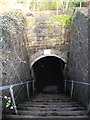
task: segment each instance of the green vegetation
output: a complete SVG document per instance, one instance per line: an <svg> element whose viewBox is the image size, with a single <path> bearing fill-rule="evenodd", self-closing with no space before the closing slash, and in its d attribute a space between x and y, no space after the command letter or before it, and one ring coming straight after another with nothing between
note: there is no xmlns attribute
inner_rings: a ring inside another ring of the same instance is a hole
<svg viewBox="0 0 90 120"><path fill-rule="evenodd" d="M78 0L76 0L72 2L69 1L69 2L66 1L68 0L64 1L64 4L62 0L40 0L42 1L38 0L30 0L28 3L27 0L17 0L18 3L23 3L21 4L25 5L29 4L31 9L35 9L38 10L36 9L43 10L56 10L58 6L58 9L62 9L64 7L65 9L68 4L68 7L66 8L76 7L80 7L80 1ZM81 2L83 6L84 4L85 6L86 2Z"/></svg>
<svg viewBox="0 0 90 120"><path fill-rule="evenodd" d="M9 108L11 104L11 99L12 98L8 97L7 97L6 101L7 99L6 108Z"/></svg>
<svg viewBox="0 0 90 120"><path fill-rule="evenodd" d="M46 2L42 2L38 3L40 4L40 10L56 10L57 8L57 1L55 0L51 1L53 2L44 1ZM60 2L58 2L58 9L61 9L62 5L62 3Z"/></svg>
<svg viewBox="0 0 90 120"><path fill-rule="evenodd" d="M63 2L62 0L29 0L31 1L23 0L18 0L18 3L22 3L24 6L28 6L26 5L30 6L28 8L33 11L33 10L36 11L50 10L48 11L53 10L57 11L57 15L58 14L60 10L60 14L62 12L66 12L67 11L76 7L80 7L80 4L81 6L85 6L86 4L86 2L81 2L81 4L80 3L80 1L76 0L73 2L71 2L67 0Z"/></svg>
<svg viewBox="0 0 90 120"><path fill-rule="evenodd" d="M48 33L49 33L53 26L50 24L48 26Z"/></svg>
<svg viewBox="0 0 90 120"><path fill-rule="evenodd" d="M31 19L26 19L26 23L29 25L31 25L35 22L35 18L29 18Z"/></svg>
<svg viewBox="0 0 90 120"><path fill-rule="evenodd" d="M72 20L72 17L67 15L62 15L58 16L54 16L50 18L50 21L54 22L58 22L65 27L67 27L71 24Z"/></svg>
<svg viewBox="0 0 90 120"><path fill-rule="evenodd" d="M26 5L27 4L26 0L23 0L23 4Z"/></svg>
<svg viewBox="0 0 90 120"><path fill-rule="evenodd" d="M71 7L70 9L70 7L63 12L67 15L73 16L72 15L74 14L75 10L75 9Z"/></svg>
<svg viewBox="0 0 90 120"><path fill-rule="evenodd" d="M17 3L21 3L25 5L27 4L26 0L17 0Z"/></svg>
<svg viewBox="0 0 90 120"><path fill-rule="evenodd" d="M76 0L75 2L70 2L69 4L69 8L74 7L80 7L80 1ZM82 6L88 6L88 2L81 2Z"/></svg>
<svg viewBox="0 0 90 120"><path fill-rule="evenodd" d="M33 0L31 0L30 5L32 10L35 6L35 9L44 10L55 10L57 6L57 1L58 3L58 8L61 8L62 4L60 1L56 0L52 0L51 2L48 0L42 0L44 1L41 0L41 2L39 1L38 3L38 0L37 1Z"/></svg>
<svg viewBox="0 0 90 120"><path fill-rule="evenodd" d="M76 1L75 2L71 2L71 5L77 7L81 6L80 5L80 2Z"/></svg>

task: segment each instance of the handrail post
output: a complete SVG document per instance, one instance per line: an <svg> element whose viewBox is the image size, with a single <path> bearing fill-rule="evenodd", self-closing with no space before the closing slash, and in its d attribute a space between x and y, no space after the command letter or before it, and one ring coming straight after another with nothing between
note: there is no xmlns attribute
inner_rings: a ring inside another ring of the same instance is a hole
<svg viewBox="0 0 90 120"><path fill-rule="evenodd" d="M71 92L70 96L72 99L73 93L74 81L72 79L71 86Z"/></svg>
<svg viewBox="0 0 90 120"><path fill-rule="evenodd" d="M67 81L65 79L64 84L64 92L66 93Z"/></svg>
<svg viewBox="0 0 90 120"><path fill-rule="evenodd" d="M90 102L89 100L88 111L87 109L87 114L90 115Z"/></svg>
<svg viewBox="0 0 90 120"><path fill-rule="evenodd" d="M32 82L32 90L34 95L35 90L34 92L34 86L35 88L34 84L35 84L33 79Z"/></svg>
<svg viewBox="0 0 90 120"><path fill-rule="evenodd" d="M13 104L14 109L16 114L18 115L17 109L14 96L13 87L12 85L10 88L10 92Z"/></svg>
<svg viewBox="0 0 90 120"><path fill-rule="evenodd" d="M28 99L30 100L29 88L29 83L28 82L26 83L27 93Z"/></svg>

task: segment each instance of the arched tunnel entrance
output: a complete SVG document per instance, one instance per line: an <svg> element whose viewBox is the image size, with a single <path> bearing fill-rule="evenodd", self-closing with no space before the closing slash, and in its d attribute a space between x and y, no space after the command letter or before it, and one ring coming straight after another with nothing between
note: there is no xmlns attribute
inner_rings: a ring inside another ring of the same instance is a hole
<svg viewBox="0 0 90 120"><path fill-rule="evenodd" d="M57 57L53 56L47 56L45 57L44 57L38 60L33 64L32 68L33 74L33 78L35 81L35 92L38 93L62 93L64 89L64 72L63 72L64 70L65 62L61 59Z"/></svg>

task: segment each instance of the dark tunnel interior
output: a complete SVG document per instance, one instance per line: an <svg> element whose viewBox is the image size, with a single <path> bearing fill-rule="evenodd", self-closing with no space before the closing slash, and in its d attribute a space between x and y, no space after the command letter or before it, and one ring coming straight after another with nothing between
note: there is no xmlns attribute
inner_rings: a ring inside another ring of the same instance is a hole
<svg viewBox="0 0 90 120"><path fill-rule="evenodd" d="M35 92L38 93L62 93L64 89L64 76L63 72L65 63L60 58L51 56L47 56L49 57L44 57L35 62L33 66L32 67L34 77L35 81Z"/></svg>

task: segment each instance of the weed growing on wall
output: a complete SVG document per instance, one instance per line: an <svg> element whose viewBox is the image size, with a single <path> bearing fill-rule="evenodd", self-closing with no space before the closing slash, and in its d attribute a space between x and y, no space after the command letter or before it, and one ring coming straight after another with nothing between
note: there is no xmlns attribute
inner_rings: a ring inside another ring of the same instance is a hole
<svg viewBox="0 0 90 120"><path fill-rule="evenodd" d="M55 22L59 22L62 26L67 27L71 24L72 20L72 17L67 15L59 15L61 16L56 16L50 17L50 21Z"/></svg>

